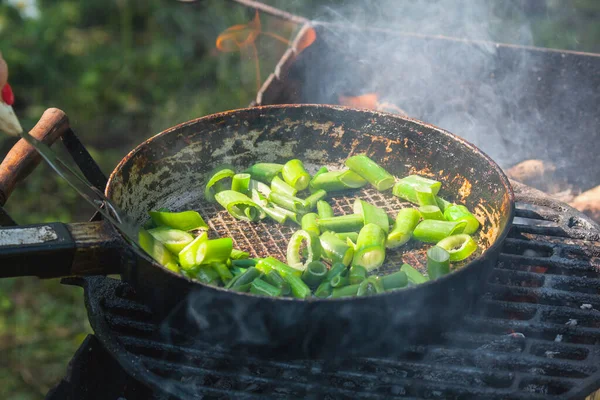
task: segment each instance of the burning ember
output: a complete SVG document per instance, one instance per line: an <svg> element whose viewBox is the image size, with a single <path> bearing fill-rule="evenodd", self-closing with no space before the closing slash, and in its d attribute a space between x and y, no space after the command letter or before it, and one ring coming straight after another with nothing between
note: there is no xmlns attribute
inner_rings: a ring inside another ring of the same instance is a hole
<svg viewBox="0 0 600 400"><path fill-rule="evenodd" d="M246 56L254 62L257 90L259 90L262 82L261 80L260 65L256 43L257 38L261 35L269 37L288 46L291 44L291 41L275 33L263 30L258 10L253 19L246 24L237 24L228 28L217 37L215 45L218 51L226 53L239 51L242 56ZM313 44L316 39L316 31L311 28L306 30L302 37L296 44L296 55L299 54L308 47Z"/></svg>
<svg viewBox="0 0 600 400"><path fill-rule="evenodd" d="M374 110L388 112L404 116L408 116L406 112L392 103L386 102L381 102L378 95L375 93L367 93L367 94L356 96L348 96L338 95L338 101L340 105L346 106L354 108L358 108Z"/></svg>

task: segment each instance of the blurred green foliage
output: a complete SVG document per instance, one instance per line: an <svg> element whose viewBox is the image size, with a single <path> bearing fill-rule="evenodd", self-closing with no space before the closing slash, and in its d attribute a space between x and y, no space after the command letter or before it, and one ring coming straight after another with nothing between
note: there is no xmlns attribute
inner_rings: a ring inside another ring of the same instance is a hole
<svg viewBox="0 0 600 400"><path fill-rule="evenodd" d="M145 139L170 126L210 113L247 106L256 92L254 63L248 54L217 52L214 48L215 37L232 24L247 23L253 16L253 11L224 0L201 1L195 4L153 0L38 0L39 18L27 18L14 5L16 0L0 1L0 48L10 67L10 80L17 98L15 108L25 129L30 129L47 107L61 107L69 116L74 130L107 175L126 153ZM42 281L34 278L0 279L0 399L40 399L65 372L67 363L86 333L90 332L80 289L62 286L56 280ZM596 0L533 0L519 3L527 15L505 8L492 33L493 39L498 41L594 52L600 52L600 3ZM6 208L19 223L54 221L84 221L93 211L60 179L42 164L13 194ZM348 0L308 1L268 0L269 4L314 18L346 18L345 12L355 10ZM284 44L260 38L257 42L263 80L285 50ZM276 31L285 37L293 37L294 27L272 18L262 17L263 29ZM0 160L14 143L12 139L0 138ZM524 43L520 26L529 26L532 36ZM386 12L370 13L368 8L362 15L367 22L370 16L385 17ZM24 4L35 4L35 0L20 0Z"/></svg>

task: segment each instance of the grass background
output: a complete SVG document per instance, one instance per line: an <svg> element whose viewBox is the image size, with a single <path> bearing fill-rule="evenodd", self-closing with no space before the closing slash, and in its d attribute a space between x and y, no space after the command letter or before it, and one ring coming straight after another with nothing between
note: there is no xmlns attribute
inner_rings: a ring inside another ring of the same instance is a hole
<svg viewBox="0 0 600 400"><path fill-rule="evenodd" d="M45 108L60 107L68 114L74 130L107 175L128 151L145 139L175 124L214 112L247 106L256 92L252 59L245 54L217 52L213 45L218 34L230 25L245 23L253 17L253 11L222 0L202 1L194 5L155 0L60 0L0 0L0 48L10 67L10 81L17 99L15 108L25 129L31 129ZM40 280L36 278L0 279L0 399L40 399L64 375L67 363L87 333L91 332L84 307L81 289L62 285L56 280ZM600 52L600 2L593 0L558 1L554 0L504 1L502 9L492 11L494 18L490 30L494 40L592 52ZM93 213L69 187L42 164L14 193L5 207L19 223L86 221ZM368 9L378 3L372 1L297 1L274 0L266 2L314 18L349 18L357 3ZM260 36L257 41L263 79L269 73L286 46ZM263 28L291 38L296 26L263 16ZM0 160L14 143L14 139L0 137ZM527 24L532 36L523 39L517 28ZM362 16L380 16L387 14L367 12Z"/></svg>

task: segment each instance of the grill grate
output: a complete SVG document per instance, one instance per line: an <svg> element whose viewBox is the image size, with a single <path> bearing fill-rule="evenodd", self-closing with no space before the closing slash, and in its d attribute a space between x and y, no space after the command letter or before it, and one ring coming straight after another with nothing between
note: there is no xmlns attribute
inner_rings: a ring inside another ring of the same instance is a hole
<svg viewBox="0 0 600 400"><path fill-rule="evenodd" d="M186 346L185 338L178 338L177 332L171 332L172 343L161 342L154 333L161 328L151 322L152 311L137 301L131 288L121 281L100 277L85 278L81 283L86 289L86 302L96 335L126 370L156 391L178 398L202 398L273 399L307 398L346 399L432 398L457 399L472 398L511 399L581 398L600 387L600 255L599 230L593 223L568 208L519 185L515 185L518 197L518 217L496 268L491 276L484 296L458 329L445 333L444 343L410 347L402 357L394 359L358 359L351 362L281 362L238 357L224 350L212 347Z"/></svg>

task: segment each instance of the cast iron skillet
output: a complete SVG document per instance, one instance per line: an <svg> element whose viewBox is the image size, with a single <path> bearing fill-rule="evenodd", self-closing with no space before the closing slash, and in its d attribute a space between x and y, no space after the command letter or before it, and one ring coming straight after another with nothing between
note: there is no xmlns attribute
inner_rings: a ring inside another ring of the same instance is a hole
<svg viewBox="0 0 600 400"><path fill-rule="evenodd" d="M164 131L140 145L124 158L111 174L105 193L138 222L143 223L149 210L165 207L174 210L194 209L199 211L211 226L211 235L232 237L236 247L258 257L273 255L283 260L288 239L296 228L278 225L271 222L249 223L234 220L223 210L203 201L203 189L207 172L220 163L231 163L240 170L256 162L284 162L292 158L302 159L313 172L320 166L341 167L349 155L366 154L398 177L416 173L440 180L443 184L440 196L466 204L482 222L483 228L476 236L481 250L473 259L445 277L413 288L362 298L297 300L292 298L268 298L207 286L166 270L146 257L134 256L115 231L105 223L68 224L50 224L59 238L43 242L45 258L58 254L57 247L74 247L73 266L69 271L49 271L38 266L40 249L17 245L17 240L0 242L4 275L25 275L52 276L114 272L117 263L123 279L129 282L155 311L156 318L186 332L188 337L241 351L265 356L310 357L389 355L401 352L406 345L435 338L445 328L460 320L479 294L485 280L495 263L513 219L514 199L509 182L499 167L476 147L445 131L422 122L385 113L321 105L283 105L229 111L200 118ZM369 188L330 198L337 214L350 213L354 198L360 197L387 210L394 217L397 210L408 205L387 193ZM377 273L396 271L404 261L423 270L426 246L413 243L397 251L389 252L384 266ZM10 238L16 229L4 228L0 234ZM80 230L87 228L84 249L80 241ZM6 181L6 174L0 166L0 181ZM85 269L77 266L85 258Z"/></svg>

